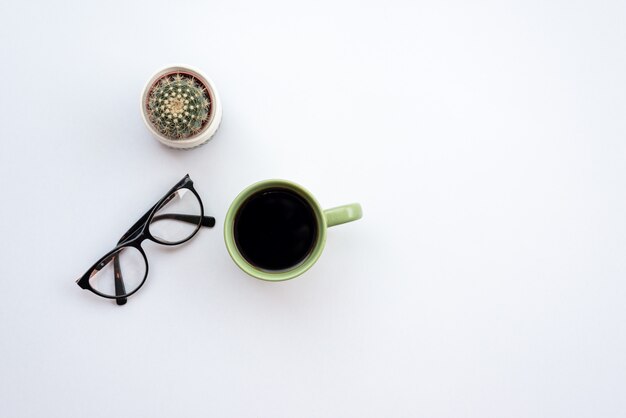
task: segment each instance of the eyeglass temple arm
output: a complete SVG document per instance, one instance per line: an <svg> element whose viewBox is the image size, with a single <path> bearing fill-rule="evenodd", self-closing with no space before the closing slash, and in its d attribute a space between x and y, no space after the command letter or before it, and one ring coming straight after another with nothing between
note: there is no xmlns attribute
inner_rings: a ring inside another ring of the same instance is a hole
<svg viewBox="0 0 626 418"><path fill-rule="evenodd" d="M202 216L182 214L168 213L164 213L166 214L157 215L151 219L154 221L168 219L181 221L197 225L199 222L201 226L206 227L213 227L215 224L215 218L208 216Z"/></svg>
<svg viewBox="0 0 626 418"><path fill-rule="evenodd" d="M202 227L213 227L215 224L215 218L208 216L202 216L170 213L159 215L157 215L151 220L156 221L166 219L176 220L197 225L199 222ZM152 210L151 210L146 214L127 231L123 235L118 242L118 245L125 241L139 230L147 220Z"/></svg>
<svg viewBox="0 0 626 418"><path fill-rule="evenodd" d="M114 258L114 279L116 296L118 296L115 302L119 305L123 305L127 303L127 298L119 296L126 294L126 292L122 274L119 259L119 255L115 254L113 258Z"/></svg>

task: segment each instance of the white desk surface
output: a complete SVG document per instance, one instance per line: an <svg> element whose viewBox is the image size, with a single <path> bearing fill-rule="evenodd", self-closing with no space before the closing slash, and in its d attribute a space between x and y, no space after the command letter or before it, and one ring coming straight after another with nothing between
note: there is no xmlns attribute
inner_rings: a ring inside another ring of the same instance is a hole
<svg viewBox="0 0 626 418"><path fill-rule="evenodd" d="M212 1L4 2L0 5L0 183L3 197L0 206L0 417L451 417L626 417L626 4L621 1L487 1L269 2ZM326 207L357 201L364 206L363 220L331 229L324 255L308 274L285 283L265 283L246 276L231 262L223 243L222 224L229 202L248 184L271 177L290 179L308 187ZM151 270L146 286L122 308L80 289L73 283L161 194L189 172L217 227L202 232L187 245L171 250L146 244ZM165 148L150 137L139 115L139 96L144 82L157 67L178 62L198 66L213 78L223 99L224 121L214 140L199 149L184 153Z"/></svg>

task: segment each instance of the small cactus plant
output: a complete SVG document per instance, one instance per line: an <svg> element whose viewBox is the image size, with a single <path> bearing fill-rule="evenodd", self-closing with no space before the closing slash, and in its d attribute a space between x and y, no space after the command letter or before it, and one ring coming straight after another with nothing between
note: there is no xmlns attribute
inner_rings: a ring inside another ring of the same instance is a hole
<svg viewBox="0 0 626 418"><path fill-rule="evenodd" d="M175 73L166 75L159 79L152 88L149 94L147 104L147 114L150 121L161 134L173 140L177 140L189 138L199 133L206 124L209 118L211 102L206 87L196 78L188 74Z"/></svg>

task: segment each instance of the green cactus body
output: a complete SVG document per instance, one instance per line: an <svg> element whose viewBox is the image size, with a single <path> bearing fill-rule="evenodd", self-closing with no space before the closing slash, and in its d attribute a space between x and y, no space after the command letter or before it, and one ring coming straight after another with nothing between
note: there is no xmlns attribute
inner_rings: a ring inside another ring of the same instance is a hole
<svg viewBox="0 0 626 418"><path fill-rule="evenodd" d="M147 109L149 118L154 127L163 135L171 139L185 139L193 136L202 130L209 118L210 106L210 97L205 86L201 82L191 75L177 73L164 76L155 84L149 95Z"/></svg>

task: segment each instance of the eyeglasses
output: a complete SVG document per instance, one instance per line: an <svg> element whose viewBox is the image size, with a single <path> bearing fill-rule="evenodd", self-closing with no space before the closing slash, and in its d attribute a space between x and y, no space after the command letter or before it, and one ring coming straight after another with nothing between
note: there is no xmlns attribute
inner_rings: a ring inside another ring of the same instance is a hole
<svg viewBox="0 0 626 418"><path fill-rule="evenodd" d="M77 282L79 286L105 298L116 299L117 305L125 305L127 298L139 290L146 280L148 273L148 261L145 253L141 246L142 242L147 239L159 244L171 246L181 244L193 238L201 227L213 227L216 221L213 217L205 216L201 199L193 186L193 182L187 174L151 208L121 237L116 246L97 261Z"/></svg>

